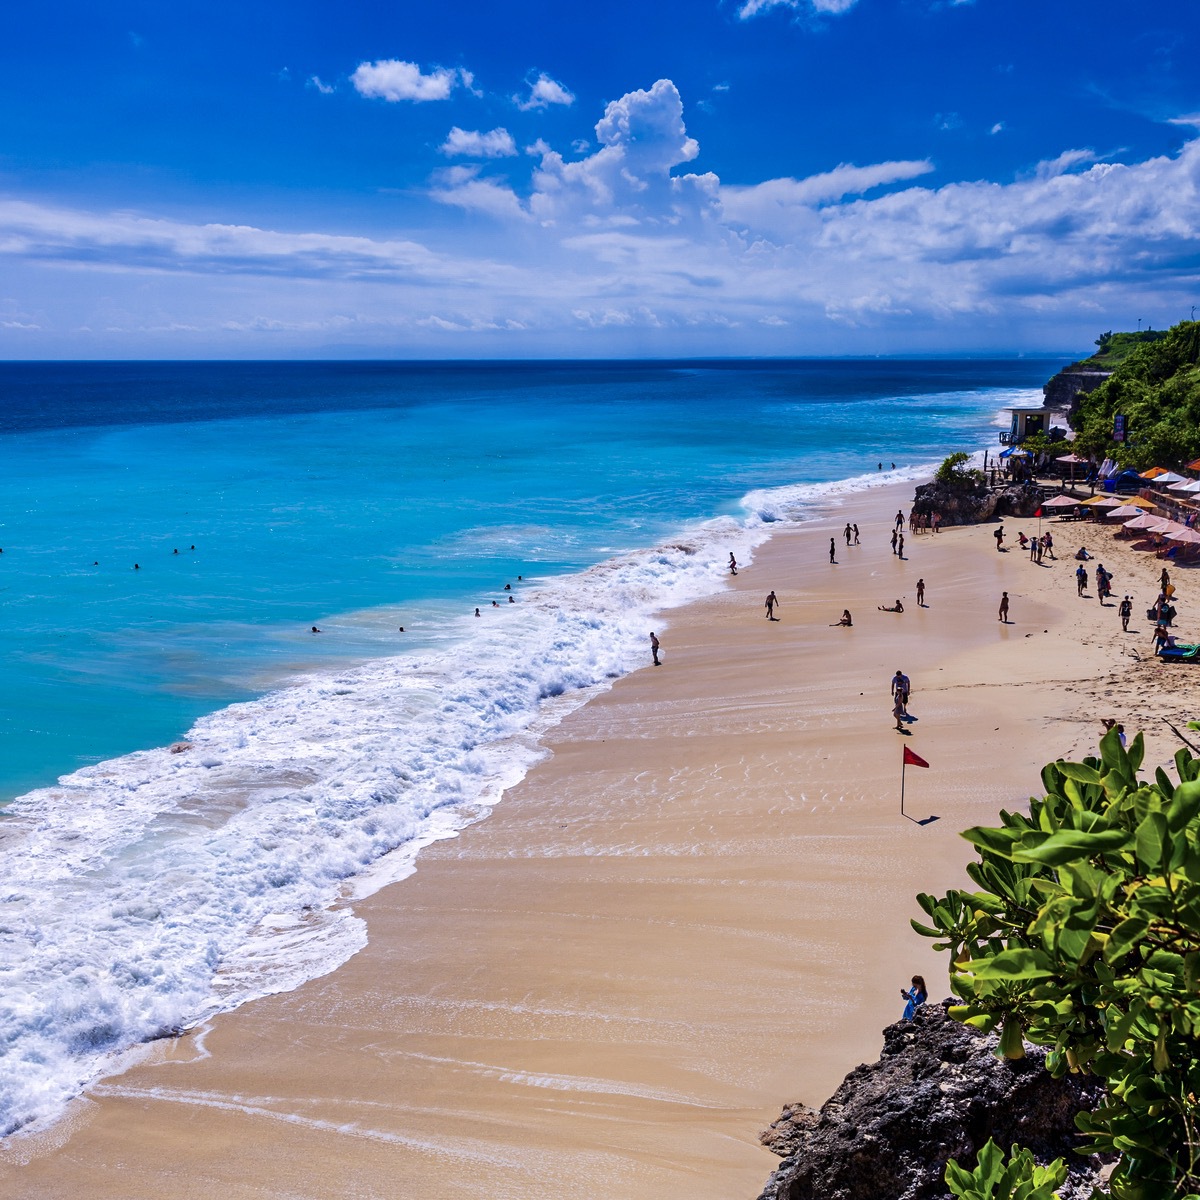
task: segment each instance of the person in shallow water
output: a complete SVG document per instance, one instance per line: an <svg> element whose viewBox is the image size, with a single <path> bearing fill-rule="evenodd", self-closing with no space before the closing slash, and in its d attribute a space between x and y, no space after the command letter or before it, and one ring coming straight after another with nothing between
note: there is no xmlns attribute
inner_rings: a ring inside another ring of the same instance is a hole
<svg viewBox="0 0 1200 1200"><path fill-rule="evenodd" d="M653 630L649 635L652 655L653 665L657 666L661 664L659 657L660 642Z"/></svg>

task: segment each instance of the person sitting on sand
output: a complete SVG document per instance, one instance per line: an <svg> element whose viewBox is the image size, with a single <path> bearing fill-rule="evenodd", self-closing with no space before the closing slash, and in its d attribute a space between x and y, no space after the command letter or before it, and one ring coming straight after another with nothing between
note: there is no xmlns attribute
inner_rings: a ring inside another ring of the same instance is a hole
<svg viewBox="0 0 1200 1200"><path fill-rule="evenodd" d="M852 627L852 619L850 610L844 609L841 617L839 621L835 623L836 626L845 627Z"/></svg>
<svg viewBox="0 0 1200 1200"><path fill-rule="evenodd" d="M1092 557L1082 545L1075 555L1076 560L1087 561Z"/></svg>
<svg viewBox="0 0 1200 1200"><path fill-rule="evenodd" d="M922 976L914 975L911 980L911 989L901 989L901 995L907 1002L903 1015L902 1020L911 1021L917 1008L925 1004L928 997L928 989Z"/></svg>
<svg viewBox="0 0 1200 1200"><path fill-rule="evenodd" d="M887 606L881 605L877 606L877 610L889 612L903 613L904 609L901 600L897 599L893 606Z"/></svg>

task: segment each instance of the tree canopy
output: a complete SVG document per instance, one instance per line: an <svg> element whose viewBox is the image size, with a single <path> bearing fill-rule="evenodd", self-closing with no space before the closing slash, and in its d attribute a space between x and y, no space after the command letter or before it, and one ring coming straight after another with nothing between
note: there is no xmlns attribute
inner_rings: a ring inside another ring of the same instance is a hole
<svg viewBox="0 0 1200 1200"><path fill-rule="evenodd" d="M1115 368L1110 378L1094 391L1081 397L1071 423L1077 432L1075 446L1078 453L1112 457L1123 466L1142 470L1151 466L1178 467L1200 456L1200 322L1182 322L1154 340L1137 343ZM1113 441L1114 416L1124 414L1128 433L1123 443Z"/></svg>

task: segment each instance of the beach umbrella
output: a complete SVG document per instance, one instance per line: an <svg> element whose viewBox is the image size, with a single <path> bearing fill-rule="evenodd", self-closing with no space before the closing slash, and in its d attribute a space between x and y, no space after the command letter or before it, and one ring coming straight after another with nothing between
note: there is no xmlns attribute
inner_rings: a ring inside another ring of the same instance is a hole
<svg viewBox="0 0 1200 1200"><path fill-rule="evenodd" d="M1153 530L1157 526L1162 524L1162 519L1151 514L1143 513L1131 519L1124 522L1124 528L1128 529L1143 530Z"/></svg>
<svg viewBox="0 0 1200 1200"><path fill-rule="evenodd" d="M1145 510L1152 509L1158 507L1154 502L1139 496L1132 496L1125 498L1125 503L1139 508Z"/></svg>
<svg viewBox="0 0 1200 1200"><path fill-rule="evenodd" d="M1187 470L1200 471L1200 458L1185 465Z"/></svg>
<svg viewBox="0 0 1200 1200"><path fill-rule="evenodd" d="M1168 473L1166 469L1159 467L1154 467L1141 473L1141 477L1148 480L1152 480Z"/></svg>
<svg viewBox="0 0 1200 1200"><path fill-rule="evenodd" d="M1081 502L1078 498L1062 495L1058 495L1044 502L1042 508L1073 508L1079 505Z"/></svg>
<svg viewBox="0 0 1200 1200"><path fill-rule="evenodd" d="M1171 532L1176 532L1187 527L1181 523L1165 518L1158 518L1157 523L1150 527L1151 532L1164 535Z"/></svg>
<svg viewBox="0 0 1200 1200"><path fill-rule="evenodd" d="M1188 528L1184 527L1178 530L1174 530L1167 532L1164 536L1173 541L1188 544L1200 544L1200 533Z"/></svg>
<svg viewBox="0 0 1200 1200"><path fill-rule="evenodd" d="M1185 477L1170 471L1166 471L1155 478L1154 483L1157 485L1168 485L1186 482Z"/></svg>
<svg viewBox="0 0 1200 1200"><path fill-rule="evenodd" d="M1061 464L1069 464L1071 469L1070 474L1070 480L1073 486L1074 480L1074 471L1077 464L1085 463L1089 460L1080 457L1073 453L1057 458L1055 461Z"/></svg>
<svg viewBox="0 0 1200 1200"><path fill-rule="evenodd" d="M1126 518L1135 517L1142 513L1142 510L1136 506L1123 504L1118 507L1110 510L1105 511L1103 515L1107 518L1113 517L1120 518Z"/></svg>
<svg viewBox="0 0 1200 1200"><path fill-rule="evenodd" d="M1193 495L1200 491L1200 480L1196 481L1191 481L1168 488L1172 493L1180 495Z"/></svg>
<svg viewBox="0 0 1200 1200"><path fill-rule="evenodd" d="M1101 508L1110 507L1114 508L1124 503L1121 499L1111 496L1097 496L1085 501L1081 502L1083 506L1100 509Z"/></svg>

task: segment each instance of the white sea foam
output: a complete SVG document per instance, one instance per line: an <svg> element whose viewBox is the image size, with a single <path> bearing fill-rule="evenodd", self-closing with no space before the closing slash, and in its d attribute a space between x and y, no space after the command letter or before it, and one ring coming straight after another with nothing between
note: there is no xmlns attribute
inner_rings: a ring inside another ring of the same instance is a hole
<svg viewBox="0 0 1200 1200"><path fill-rule="evenodd" d="M289 989L336 968L366 943L366 929L351 903L412 871L418 849L475 821L537 761L545 728L648 658L647 631L664 627L660 612L723 589L730 551L747 564L775 522L796 520L850 492L918 476L927 466L832 483L757 491L744 499L748 518L712 520L669 541L521 591L518 603L460 619L450 648L371 661L352 668L301 677L289 686L206 716L188 733L189 749L144 751L84 769L13 803L4 819L0 875L0 1133L51 1121L88 1082L119 1067L121 1052L138 1043L194 1026L254 997Z"/></svg>

